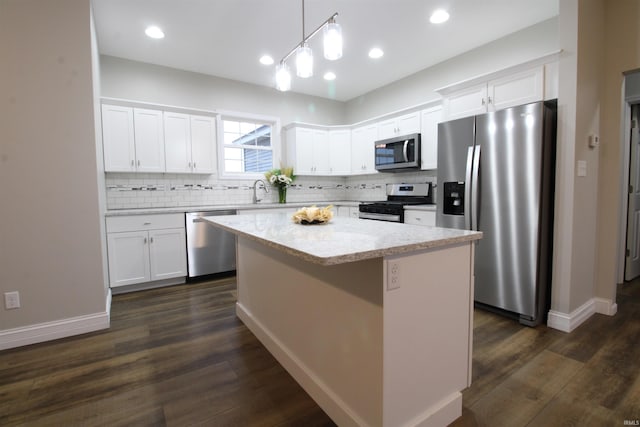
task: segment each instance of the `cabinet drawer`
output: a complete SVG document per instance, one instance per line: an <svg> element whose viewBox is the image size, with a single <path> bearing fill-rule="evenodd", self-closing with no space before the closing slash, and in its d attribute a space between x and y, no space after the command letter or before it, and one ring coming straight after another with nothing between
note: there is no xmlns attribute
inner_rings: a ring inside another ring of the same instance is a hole
<svg viewBox="0 0 640 427"><path fill-rule="evenodd" d="M422 225L427 226L435 226L436 219L436 215L435 211L405 210L404 217L404 222L408 224Z"/></svg>
<svg viewBox="0 0 640 427"><path fill-rule="evenodd" d="M184 229L185 225L185 218L184 214L176 213L178 214L165 214L143 215L119 216L106 218L106 233L148 230L174 228L180 228Z"/></svg>

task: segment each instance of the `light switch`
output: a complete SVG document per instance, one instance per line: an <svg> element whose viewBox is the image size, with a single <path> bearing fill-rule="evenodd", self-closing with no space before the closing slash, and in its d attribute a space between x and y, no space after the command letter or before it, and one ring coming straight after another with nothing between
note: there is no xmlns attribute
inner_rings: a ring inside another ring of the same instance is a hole
<svg viewBox="0 0 640 427"><path fill-rule="evenodd" d="M577 176L580 177L586 177L587 175L587 162L584 160L578 160L577 163Z"/></svg>

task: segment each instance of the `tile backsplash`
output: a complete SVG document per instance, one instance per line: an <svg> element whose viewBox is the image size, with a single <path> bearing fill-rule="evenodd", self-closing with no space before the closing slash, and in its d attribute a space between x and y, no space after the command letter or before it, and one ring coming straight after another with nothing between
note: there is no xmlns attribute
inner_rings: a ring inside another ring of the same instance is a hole
<svg viewBox="0 0 640 427"><path fill-rule="evenodd" d="M227 205L252 204L254 180L220 180L214 175L150 174L128 173L106 173L107 210L123 209ZM403 173L384 173L346 177L298 176L287 192L287 202L315 202L349 200L365 201L382 200L386 199L386 183L420 183L430 181L435 183L435 170ZM263 203L276 203L278 197L276 189L270 186L270 193L258 188L258 196Z"/></svg>

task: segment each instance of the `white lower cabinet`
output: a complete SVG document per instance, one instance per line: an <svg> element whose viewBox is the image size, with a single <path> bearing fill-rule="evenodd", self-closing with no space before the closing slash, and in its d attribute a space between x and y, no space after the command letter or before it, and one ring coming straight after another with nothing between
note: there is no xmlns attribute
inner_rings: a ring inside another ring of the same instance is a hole
<svg viewBox="0 0 640 427"><path fill-rule="evenodd" d="M106 219L110 287L116 287L175 278L187 277L186 246L184 219L184 214L162 214L158 215L144 215L112 217Z"/></svg>
<svg viewBox="0 0 640 427"><path fill-rule="evenodd" d="M356 206L337 206L336 211L336 216L340 217L344 217L359 218L359 208Z"/></svg>
<svg viewBox="0 0 640 427"><path fill-rule="evenodd" d="M436 211L415 210L405 209L404 214L404 223L409 224L428 226L436 226Z"/></svg>

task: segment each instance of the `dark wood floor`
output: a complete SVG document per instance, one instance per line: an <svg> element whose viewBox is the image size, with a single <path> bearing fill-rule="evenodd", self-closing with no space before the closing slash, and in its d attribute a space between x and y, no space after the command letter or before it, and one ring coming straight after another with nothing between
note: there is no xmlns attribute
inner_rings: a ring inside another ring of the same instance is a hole
<svg viewBox="0 0 640 427"><path fill-rule="evenodd" d="M0 426L26 425L33 426L334 426L332 422L260 344L234 315L235 290L234 279L230 278L208 283L186 285L115 296L112 307L112 327L106 331L0 352ZM464 415L453 426L623 426L625 420L640 421L640 285L640 281L619 288L619 313L613 317L595 315L570 335L544 327L528 328L493 314L479 311L475 312L473 384L463 395Z"/></svg>

